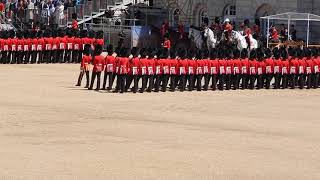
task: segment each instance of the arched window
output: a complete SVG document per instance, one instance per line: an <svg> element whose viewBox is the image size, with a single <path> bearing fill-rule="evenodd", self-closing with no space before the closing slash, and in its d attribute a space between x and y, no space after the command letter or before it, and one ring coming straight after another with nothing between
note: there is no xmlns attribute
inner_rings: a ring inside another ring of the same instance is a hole
<svg viewBox="0 0 320 180"><path fill-rule="evenodd" d="M234 5L227 5L225 8L224 12L224 16L227 17L231 17L236 16L236 6Z"/></svg>
<svg viewBox="0 0 320 180"><path fill-rule="evenodd" d="M200 11L199 20L199 26L201 26L203 24L208 24L209 22L208 14L206 9L204 9Z"/></svg>

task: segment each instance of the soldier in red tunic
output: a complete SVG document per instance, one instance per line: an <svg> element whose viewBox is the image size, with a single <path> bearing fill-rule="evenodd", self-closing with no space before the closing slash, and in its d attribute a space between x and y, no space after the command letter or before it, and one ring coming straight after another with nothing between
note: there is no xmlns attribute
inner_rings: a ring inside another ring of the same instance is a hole
<svg viewBox="0 0 320 180"><path fill-rule="evenodd" d="M219 63L217 57L217 51L214 49L213 48L210 52L210 63L209 67L210 75L212 79L212 84L211 86L213 91L215 91L217 88L218 75ZM209 80L210 82L210 77Z"/></svg>
<svg viewBox="0 0 320 180"><path fill-rule="evenodd" d="M169 69L170 87L170 91L173 92L175 91L176 85L177 81L176 83L177 78L178 68L178 58L179 58L176 53L175 51L171 51L170 54L170 59L166 60L168 61Z"/></svg>
<svg viewBox="0 0 320 180"><path fill-rule="evenodd" d="M52 34L52 44L51 59L52 57L51 62L54 63L58 63L58 48L60 43L59 40L60 38L58 36L58 31L56 30L54 30Z"/></svg>
<svg viewBox="0 0 320 180"><path fill-rule="evenodd" d="M264 86L265 81L266 65L264 59L264 53L260 47L257 51L257 89L262 89Z"/></svg>
<svg viewBox="0 0 320 180"><path fill-rule="evenodd" d="M233 51L229 50L226 50L225 61L226 59L226 68L225 66L226 72L226 77L225 75L226 79L225 78L226 86L226 90L230 90L231 89L232 81L232 77L233 73L232 73L234 65L233 64L233 60L231 58L231 54L232 56L231 52Z"/></svg>
<svg viewBox="0 0 320 180"><path fill-rule="evenodd" d="M240 52L238 49L235 49L233 52L233 73L232 77L233 83L233 89L235 90L239 89L241 70L240 72L242 65L241 67Z"/></svg>
<svg viewBox="0 0 320 180"><path fill-rule="evenodd" d="M74 63L78 63L79 57L78 57L79 55L81 40L79 37L79 31L77 30L73 30L74 39L73 40L72 55L72 62Z"/></svg>
<svg viewBox="0 0 320 180"><path fill-rule="evenodd" d="M139 67L140 59L138 56L138 49L135 47L134 46L131 50L131 53L129 57L128 68L128 77L126 80L126 84L125 91L127 91L130 87L133 81L133 87L131 88L131 92L136 93L138 89L138 83Z"/></svg>
<svg viewBox="0 0 320 180"><path fill-rule="evenodd" d="M271 84L271 80L273 79L274 71L273 73L274 67L274 61L272 57L272 53L270 49L267 49L266 52L266 57L265 61L266 69L265 75L266 85L266 89L269 89Z"/></svg>
<svg viewBox="0 0 320 180"><path fill-rule="evenodd" d="M312 48L312 53L313 57L312 57L314 65L314 72L313 83L314 81L313 85L313 88L316 89L319 87L319 72L320 74L319 67L320 63L319 58L318 49L314 48L313 50Z"/></svg>
<svg viewBox="0 0 320 180"><path fill-rule="evenodd" d="M11 55L11 62L9 63L13 64L17 63L17 50L18 38L16 38L16 34L15 31L11 30L10 33L10 42L9 46L10 52L9 58Z"/></svg>
<svg viewBox="0 0 320 180"><path fill-rule="evenodd" d="M289 50L290 59L289 60L289 81L290 87L291 89L295 89L297 83L296 79L298 72L299 67L298 56L297 57L298 53L296 52L300 49L291 49L293 50Z"/></svg>
<svg viewBox="0 0 320 180"><path fill-rule="evenodd" d="M85 88L88 88L89 86L89 78L90 64L92 60L92 57L90 53L90 47L91 49L90 45L86 45L83 52L84 52L83 58L82 59L80 68L80 72L76 86L81 86L81 82L84 74L86 75L86 84Z"/></svg>
<svg viewBox="0 0 320 180"><path fill-rule="evenodd" d="M313 60L311 56L312 56L312 54L310 50L311 49L306 48L305 51L306 59L305 57L306 65L306 81L307 89L311 89L309 88L313 87L314 79L314 71L315 73L314 69L315 65Z"/></svg>
<svg viewBox="0 0 320 180"><path fill-rule="evenodd" d="M72 29L67 29L67 36L66 41L67 39L65 54L64 58L64 62L68 62L68 63L72 62L73 63L71 60L71 55L73 54L71 54L73 50L74 36Z"/></svg>
<svg viewBox="0 0 320 180"><path fill-rule="evenodd" d="M288 84L289 68L289 64L288 57L286 49L284 49L283 48L281 57L282 63L282 74L281 72L282 76L282 89L284 89L288 88Z"/></svg>
<svg viewBox="0 0 320 180"><path fill-rule="evenodd" d="M273 51L274 61L274 68L273 73L274 71L274 76L275 80L274 89L279 89L281 84L281 74L282 66L282 62L280 58L280 53L278 49L276 47Z"/></svg>
<svg viewBox="0 0 320 180"><path fill-rule="evenodd" d="M249 60L249 89L253 90L255 86L255 84L257 73L257 69L258 65L256 59L256 50L251 50Z"/></svg>
<svg viewBox="0 0 320 180"><path fill-rule="evenodd" d="M187 74L188 84L188 89L189 91L193 91L194 89L195 77L196 73L197 63L195 59L195 55L193 51L191 49L188 53L188 67L187 72L188 76Z"/></svg>
<svg viewBox="0 0 320 180"><path fill-rule="evenodd" d="M23 63L24 54L23 50L24 44L23 32L22 31L18 31L17 34L16 33L18 39L17 40L17 53L16 51L17 57L16 55L17 59L17 63L19 64Z"/></svg>
<svg viewBox="0 0 320 180"><path fill-rule="evenodd" d="M43 33L44 32L40 31L38 33L37 43L37 47L36 47L37 49L38 59L37 63L40 64L38 63L42 63L44 62L43 60L44 56L43 49L44 51L45 42L43 37Z"/></svg>
<svg viewBox="0 0 320 180"><path fill-rule="evenodd" d="M306 63L303 50L299 49L298 54L298 58L299 56L298 61L299 62L298 69L298 85L300 89L303 89L305 85L306 75Z"/></svg>
<svg viewBox="0 0 320 180"><path fill-rule="evenodd" d="M241 52L241 89L243 90L248 88L249 72L249 66L248 53L247 49L243 49Z"/></svg>
<svg viewBox="0 0 320 180"><path fill-rule="evenodd" d="M156 53L155 62L155 75L154 77L155 81L154 86L154 90L155 92L159 92L161 79L162 74L163 70L162 63L161 57L162 59L162 50L160 49L158 49Z"/></svg>
<svg viewBox="0 0 320 180"><path fill-rule="evenodd" d="M147 87L147 92L151 92L154 87L154 83L155 67L155 61L156 55L154 50L150 48L148 50L147 70L147 80L149 84L148 89Z"/></svg>
<svg viewBox="0 0 320 180"><path fill-rule="evenodd" d="M44 59L45 62L47 63L51 63L51 57L52 45L53 37L52 39L52 34L51 30L46 30L45 33L45 39L44 37L45 44Z"/></svg>
<svg viewBox="0 0 320 180"><path fill-rule="evenodd" d="M1 60L3 64L11 63L10 62L10 57L8 57L9 50L9 46L8 43L9 45L8 35L8 31L5 31L1 32Z"/></svg>
<svg viewBox="0 0 320 180"><path fill-rule="evenodd" d="M114 51L113 53L113 46L111 45L110 44L107 48L107 52L108 54L105 59L105 63L106 65L104 73L104 77L102 89L105 90L106 88L107 78L109 83L109 84L107 88L108 91L112 90L113 84L115 78L116 72L116 59L117 55Z"/></svg>
<svg viewBox="0 0 320 180"><path fill-rule="evenodd" d="M220 90L224 90L225 81L226 77L226 64L227 66L225 58L225 52L221 50L219 53L219 57L218 55L219 61L218 59L219 65L219 73L218 77L219 81L218 88Z"/></svg>
<svg viewBox="0 0 320 180"><path fill-rule="evenodd" d="M142 81L141 83L142 85L139 92L142 93L144 92L147 86L147 63L148 59L146 49L142 48L144 49L141 49L140 54L141 58L140 56L139 67L139 79L143 80Z"/></svg>
<svg viewBox="0 0 320 180"><path fill-rule="evenodd" d="M210 74L210 65L209 52L210 51L206 50L205 49L203 57L204 65L204 91L207 91L209 86Z"/></svg>
<svg viewBox="0 0 320 180"><path fill-rule="evenodd" d="M179 55L180 59L178 61L178 65L179 81L179 89L182 93L185 89L186 85L186 78L188 66L188 62L186 58L186 51L184 50L180 50Z"/></svg>
<svg viewBox="0 0 320 180"><path fill-rule="evenodd" d="M102 47L101 45L97 45L95 48L93 60L93 70L92 74L91 83L89 89L90 90L94 89L93 88L94 83L96 76L97 78L97 85L96 90L99 91L100 89L100 81L101 73L104 69L105 62L105 58L101 55L102 51Z"/></svg>
<svg viewBox="0 0 320 180"><path fill-rule="evenodd" d="M67 37L65 35L64 31L60 30L58 34L59 36L58 40L59 42L58 52L57 52L58 54L57 59L58 57L58 61L61 63L64 63L64 56L67 44Z"/></svg>
<svg viewBox="0 0 320 180"><path fill-rule="evenodd" d="M118 71L118 75L117 78L119 78L118 84L116 88L115 92L119 92L120 89L120 93L124 93L125 91L126 85L127 73L128 75L129 60L126 49L122 48L120 55L121 56L117 58L119 59L118 65L119 69Z"/></svg>
<svg viewBox="0 0 320 180"><path fill-rule="evenodd" d="M162 81L162 92L166 92L168 82L170 74L170 62L169 55L170 57L169 53L170 54L168 49L164 49L162 59L160 60L162 68L161 83Z"/></svg>
<svg viewBox="0 0 320 180"><path fill-rule="evenodd" d="M30 62L31 48L30 50L31 46L31 43L30 34L28 30L25 30L24 33L24 44L23 48L24 54L24 63L26 64Z"/></svg>

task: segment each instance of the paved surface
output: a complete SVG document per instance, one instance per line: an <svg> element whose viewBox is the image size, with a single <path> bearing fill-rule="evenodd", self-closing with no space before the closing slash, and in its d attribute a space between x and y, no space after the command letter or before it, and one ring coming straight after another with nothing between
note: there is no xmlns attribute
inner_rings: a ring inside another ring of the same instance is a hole
<svg viewBox="0 0 320 180"><path fill-rule="evenodd" d="M266 179L315 180L320 179L320 120L319 116L320 100L320 90L256 90L213 92L201 92L134 94L118 94L90 91L80 88L74 87L78 74L79 65L51 65L0 65L0 179L27 180L39 179L84 180L92 179L97 180L115 179L120 180L131 179L163 179L167 180L180 179L186 180L207 179L249 180Z"/></svg>

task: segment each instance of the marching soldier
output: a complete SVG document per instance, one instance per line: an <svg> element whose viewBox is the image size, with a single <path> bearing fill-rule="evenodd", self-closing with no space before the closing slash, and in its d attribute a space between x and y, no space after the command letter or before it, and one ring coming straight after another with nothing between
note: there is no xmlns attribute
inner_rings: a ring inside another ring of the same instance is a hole
<svg viewBox="0 0 320 180"><path fill-rule="evenodd" d="M266 83L266 89L269 89L271 84L271 81L273 77L274 73L274 61L272 57L272 53L270 49L267 49L266 52L266 57L265 61L266 71L265 75Z"/></svg>
<svg viewBox="0 0 320 180"><path fill-rule="evenodd" d="M233 53L233 73L232 77L233 83L233 89L235 90L239 89L241 70L240 72L241 67L240 52L238 49L235 49Z"/></svg>
<svg viewBox="0 0 320 180"><path fill-rule="evenodd" d="M91 83L89 89L90 91L91 89L92 91L96 76L97 78L97 86L95 90L99 91L100 89L101 72L104 70L105 60L105 58L101 55L102 51L102 47L101 45L97 45L95 48L93 60L93 70L92 74Z"/></svg>
<svg viewBox="0 0 320 180"><path fill-rule="evenodd" d="M115 78L116 72L116 58L117 54L114 52L113 51L113 46L111 45L109 45L107 49L107 52L108 54L105 59L106 63L105 63L106 65L104 73L104 77L102 89L106 89L107 78L108 80L109 78L109 84L107 88L108 91L112 90L113 84Z"/></svg>
<svg viewBox="0 0 320 180"><path fill-rule="evenodd" d="M241 52L241 89L243 90L248 88L249 68L249 64L248 53L247 49L243 49Z"/></svg>
<svg viewBox="0 0 320 180"><path fill-rule="evenodd" d="M85 88L88 88L89 86L89 78L90 64L92 60L92 57L90 53L90 47L91 49L90 45L86 45L83 52L84 52L83 58L82 59L80 68L80 72L76 86L81 86L82 79L85 73L86 77L86 84Z"/></svg>
<svg viewBox="0 0 320 180"><path fill-rule="evenodd" d="M178 68L179 74L179 89L182 93L185 89L186 85L186 78L188 66L188 62L186 58L186 52L185 50L181 50L179 54L180 58L178 61L178 66L179 70Z"/></svg>
<svg viewBox="0 0 320 180"><path fill-rule="evenodd" d="M154 50L152 49L148 49L148 53L147 70L147 80L149 84L148 89L147 87L147 92L151 92L154 87L154 83L155 67L155 60L157 57Z"/></svg>
<svg viewBox="0 0 320 180"><path fill-rule="evenodd" d="M210 52L210 73L212 80L212 84L211 86L213 91L215 91L217 89L218 75L219 63L217 57L217 53L215 49L212 49ZM209 80L210 82L210 77Z"/></svg>
<svg viewBox="0 0 320 180"><path fill-rule="evenodd" d="M127 80L125 90L126 91L130 88L132 81L133 83L133 87L131 88L131 92L136 93L138 89L138 84L139 66L140 61L139 58L138 53L138 49L135 47L131 49L131 55L129 57L128 74L129 75L127 79L126 78L126 82Z"/></svg>
<svg viewBox="0 0 320 180"><path fill-rule="evenodd" d="M189 91L193 91L194 89L194 83L196 71L197 66L197 62L195 60L195 56L193 51L191 49L188 53L188 67L187 71L188 73L187 77L188 81L188 89Z"/></svg>

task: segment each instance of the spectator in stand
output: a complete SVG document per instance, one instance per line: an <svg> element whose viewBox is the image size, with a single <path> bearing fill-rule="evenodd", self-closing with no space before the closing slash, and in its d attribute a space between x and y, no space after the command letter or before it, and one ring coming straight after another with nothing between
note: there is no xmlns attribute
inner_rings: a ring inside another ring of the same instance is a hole
<svg viewBox="0 0 320 180"><path fill-rule="evenodd" d="M271 42L277 43L278 41L279 43L279 36L276 28L274 27L276 26L272 26L270 30L271 36Z"/></svg>
<svg viewBox="0 0 320 180"><path fill-rule="evenodd" d="M0 2L0 19L2 20L3 19L5 14L4 15L5 11L5 6L3 2L1 0Z"/></svg>
<svg viewBox="0 0 320 180"><path fill-rule="evenodd" d="M28 0L27 13L27 21L31 26L32 29L34 24L34 16L35 4L30 0Z"/></svg>
<svg viewBox="0 0 320 180"><path fill-rule="evenodd" d="M294 41L298 40L297 39L296 32L297 34L297 32L294 25L291 25L290 31L291 31L290 35L291 33L291 39Z"/></svg>
<svg viewBox="0 0 320 180"><path fill-rule="evenodd" d="M75 12L73 15L72 13L72 20L73 18L72 25L72 29L77 30L78 30L78 26L77 15Z"/></svg>

